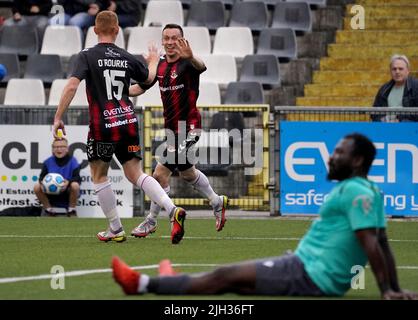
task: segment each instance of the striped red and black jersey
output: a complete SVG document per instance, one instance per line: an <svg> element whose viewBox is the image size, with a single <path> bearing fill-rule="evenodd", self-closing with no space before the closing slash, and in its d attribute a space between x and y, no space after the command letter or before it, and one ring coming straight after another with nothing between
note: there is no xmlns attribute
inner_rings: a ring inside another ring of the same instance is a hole
<svg viewBox="0 0 418 320"><path fill-rule="evenodd" d="M91 48L85 49L78 54L72 76L81 80L85 79L86 83L86 90L89 106L89 137L99 141L116 142L128 137L136 137L138 134L138 123L134 111L134 107L128 96L131 78L139 82L144 82L148 77L149 72L147 68L143 63L123 49L111 43L100 43Z"/></svg>
<svg viewBox="0 0 418 320"><path fill-rule="evenodd" d="M172 63L168 63L164 55L159 62L157 70L157 79L159 83L160 92L164 109L164 113L165 128L171 130L176 133L179 133L179 121L184 121L186 124L186 133L194 129L201 129L201 116L196 104L199 94L199 80L200 74L206 70L197 70L188 59L179 59Z"/></svg>

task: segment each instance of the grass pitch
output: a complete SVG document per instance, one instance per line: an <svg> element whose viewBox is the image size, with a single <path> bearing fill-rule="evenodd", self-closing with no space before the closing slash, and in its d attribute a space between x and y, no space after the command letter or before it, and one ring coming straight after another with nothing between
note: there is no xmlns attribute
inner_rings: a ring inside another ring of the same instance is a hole
<svg viewBox="0 0 418 320"><path fill-rule="evenodd" d="M18 218L2 217L0 221L0 299L142 299L212 299L214 296L185 296L181 297L149 295L130 297L125 296L111 277L110 266L111 257L116 254L132 266L144 266L143 272L154 276L157 271L155 267L161 259L168 258L175 264L184 264L178 268L183 272L198 272L211 270L213 266L245 260L280 255L289 249L293 250L312 221L277 218L265 219L230 219L222 232L215 232L215 219L188 219L185 226L186 232L185 237L179 245L172 245L170 240L169 224L166 218L160 218L157 232L145 239L137 239L130 236L125 243L101 243L95 237L96 233L106 228L107 224L106 219L38 218ZM418 221L390 221L388 231L398 267L398 273L401 286L418 292ZM379 294L371 269L367 268L365 278L365 288L360 290L351 290L343 299L379 299ZM51 289L51 283L58 284L57 280L51 279L51 267L59 265L69 274L65 278L65 289ZM215 297L218 299L265 299L265 297L242 296L230 294ZM122 219L126 231L130 232L140 221L136 219ZM73 271L81 271L76 276Z"/></svg>

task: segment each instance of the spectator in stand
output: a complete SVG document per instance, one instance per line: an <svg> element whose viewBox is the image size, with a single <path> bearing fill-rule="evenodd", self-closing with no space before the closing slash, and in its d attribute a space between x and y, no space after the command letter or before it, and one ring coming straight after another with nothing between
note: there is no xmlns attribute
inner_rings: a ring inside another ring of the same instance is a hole
<svg viewBox="0 0 418 320"><path fill-rule="evenodd" d="M96 15L103 10L109 5L109 1L103 0L96 1L94 0L58 0L56 4L62 5L64 9L64 21L60 21L60 17L58 14L53 17L49 20L49 25L63 24L68 25L77 26L83 30L85 30L94 25Z"/></svg>
<svg viewBox="0 0 418 320"><path fill-rule="evenodd" d="M110 1L110 6L109 4L108 10L115 12L117 15L119 20L119 24L122 28L139 26L138 25L140 21L141 13L140 8L141 0L117 0L113 1Z"/></svg>
<svg viewBox="0 0 418 320"><path fill-rule="evenodd" d="M25 25L33 26L37 31L40 41L43 37L44 32L48 24L48 15L51 9L52 5L52 0L14 0L12 6L12 10L13 16L5 21L4 24L6 26L11 26L15 25L22 26L27 26Z"/></svg>
<svg viewBox="0 0 418 320"><path fill-rule="evenodd" d="M391 59L390 66L391 80L383 85L379 90L374 101L373 107L387 107L391 108L398 107L418 107L418 80L410 76L410 64L408 58L404 55L393 55ZM372 116L372 120L380 122L409 122L413 121L418 122L418 115L401 115L389 114L385 116L377 115Z"/></svg>

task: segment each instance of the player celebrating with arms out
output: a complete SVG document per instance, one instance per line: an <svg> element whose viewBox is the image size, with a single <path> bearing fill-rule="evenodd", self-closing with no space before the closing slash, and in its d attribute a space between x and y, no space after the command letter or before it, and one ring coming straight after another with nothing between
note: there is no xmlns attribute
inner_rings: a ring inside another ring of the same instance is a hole
<svg viewBox="0 0 418 320"><path fill-rule="evenodd" d="M198 141L201 128L201 116L196 104L199 93L199 75L207 69L204 62L194 55L188 42L183 36L183 29L178 24L168 24L163 28L162 37L162 44L166 53L159 61L156 78L150 85L140 83L132 86L129 91L130 96L138 96L154 85L158 81L164 109L164 125L166 133L166 161L157 164L153 176L161 185L168 195L170 188L169 181L173 172L177 170L182 178L208 199L213 209L216 220L216 230L221 232L226 221L225 213L229 198L223 195L217 195L212 188L207 177L200 171L196 169L194 165L187 156L191 147ZM156 230L157 224L157 217L162 207L152 200L150 209L150 213L142 223L132 231L132 235L139 237L145 237Z"/></svg>
<svg viewBox="0 0 418 320"><path fill-rule="evenodd" d="M58 137L57 130L62 129L65 135L65 130L62 116L70 104L81 80L86 79L86 88L89 105L89 129L87 145L87 154L95 190L98 196L101 207L110 224L108 230L97 233L99 241L111 241L121 242L127 239L116 208L116 199L107 176L110 162L114 153L123 167L124 173L129 181L143 190L147 196L160 206L165 208L174 218L174 225L171 236L173 245L181 240L183 230L182 226L186 213L182 208L177 208L155 179L143 173L140 164L138 125L133 106L128 96L130 81L133 79L145 85L151 83L155 77L159 56L156 47L150 47L147 58L148 68L132 55L114 44L119 30L117 15L110 11L103 11L97 15L94 30L98 36L99 42L94 48L85 49L78 54L74 71L63 91L55 116L53 128L54 136Z"/></svg>

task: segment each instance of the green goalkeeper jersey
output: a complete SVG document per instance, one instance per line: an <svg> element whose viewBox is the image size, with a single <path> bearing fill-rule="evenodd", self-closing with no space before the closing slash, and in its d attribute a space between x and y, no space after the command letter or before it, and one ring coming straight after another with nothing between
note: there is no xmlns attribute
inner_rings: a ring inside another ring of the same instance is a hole
<svg viewBox="0 0 418 320"><path fill-rule="evenodd" d="M302 261L306 271L315 284L327 295L342 295L350 288L351 280L358 270L354 266L365 266L367 262L367 257L355 234L356 230L371 228L386 228L386 223L382 195L376 184L366 179L359 177L354 177L338 183L333 189L320 209L319 216L312 224L309 230L298 245L295 253Z"/></svg>

